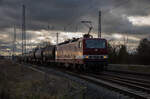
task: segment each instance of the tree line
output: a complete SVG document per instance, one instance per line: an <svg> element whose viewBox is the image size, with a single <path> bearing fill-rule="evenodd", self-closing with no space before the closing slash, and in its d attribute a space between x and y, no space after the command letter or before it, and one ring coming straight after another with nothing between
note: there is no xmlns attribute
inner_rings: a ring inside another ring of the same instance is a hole
<svg viewBox="0 0 150 99"><path fill-rule="evenodd" d="M147 39L145 38L141 40L135 52L133 52L129 53L127 50L127 49L126 45L113 46L109 44L108 45L109 59L109 63L116 64L137 64L146 65L150 65L150 41Z"/></svg>

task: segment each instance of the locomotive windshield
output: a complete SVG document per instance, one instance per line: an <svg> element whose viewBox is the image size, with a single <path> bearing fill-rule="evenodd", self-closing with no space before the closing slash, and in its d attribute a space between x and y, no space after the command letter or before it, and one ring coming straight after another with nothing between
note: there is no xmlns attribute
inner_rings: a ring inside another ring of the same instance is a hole
<svg viewBox="0 0 150 99"><path fill-rule="evenodd" d="M105 40L86 40L86 48L106 48L106 44Z"/></svg>

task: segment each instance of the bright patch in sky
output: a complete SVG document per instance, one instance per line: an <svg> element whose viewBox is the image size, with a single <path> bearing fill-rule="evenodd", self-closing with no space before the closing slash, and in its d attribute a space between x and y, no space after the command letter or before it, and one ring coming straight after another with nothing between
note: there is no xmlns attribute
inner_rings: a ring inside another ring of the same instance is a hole
<svg viewBox="0 0 150 99"><path fill-rule="evenodd" d="M150 26L150 15L148 16L143 16L145 17L141 16L129 16L128 18L130 22L132 22L133 25L140 26L145 26L143 25L148 26Z"/></svg>
<svg viewBox="0 0 150 99"><path fill-rule="evenodd" d="M82 37L84 33L79 32L77 33L69 32L65 33L67 32L61 32L61 34L62 34L71 39L71 38L76 37L74 38L78 38Z"/></svg>
<svg viewBox="0 0 150 99"><path fill-rule="evenodd" d="M43 33L39 31L34 32L38 35L41 35Z"/></svg>
<svg viewBox="0 0 150 99"><path fill-rule="evenodd" d="M120 34L113 34L112 36L117 39L121 39L123 36Z"/></svg>
<svg viewBox="0 0 150 99"><path fill-rule="evenodd" d="M38 37L39 40L45 40L45 37Z"/></svg>

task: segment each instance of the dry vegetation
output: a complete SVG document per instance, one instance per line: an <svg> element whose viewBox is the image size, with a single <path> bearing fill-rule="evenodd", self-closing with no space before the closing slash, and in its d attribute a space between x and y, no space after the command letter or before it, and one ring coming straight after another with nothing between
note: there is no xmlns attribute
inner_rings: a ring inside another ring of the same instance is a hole
<svg viewBox="0 0 150 99"><path fill-rule="evenodd" d="M123 64L125 65L121 64L110 64L108 67L109 70L120 70L125 71L129 71L133 72L131 71L135 72L148 73L149 75L150 71L150 66L148 65L143 66L145 65L137 65Z"/></svg>
<svg viewBox="0 0 150 99"><path fill-rule="evenodd" d="M67 99L67 96L69 96L69 93L77 91L81 89L81 86L80 86L76 83L66 79L65 78L53 75L45 75L37 72L25 67L18 65L7 60L0 60L0 99L61 99ZM78 95L78 96L82 98L82 95Z"/></svg>

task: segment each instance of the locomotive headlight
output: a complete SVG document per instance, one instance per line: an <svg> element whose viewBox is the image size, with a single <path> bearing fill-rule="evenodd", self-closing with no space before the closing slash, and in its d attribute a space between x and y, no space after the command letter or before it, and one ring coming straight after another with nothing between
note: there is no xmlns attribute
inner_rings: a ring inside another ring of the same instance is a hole
<svg viewBox="0 0 150 99"><path fill-rule="evenodd" d="M83 56L84 59L88 59L90 57L86 55Z"/></svg>
<svg viewBox="0 0 150 99"><path fill-rule="evenodd" d="M109 57L106 55L103 56L104 60L105 59Z"/></svg>
<svg viewBox="0 0 150 99"><path fill-rule="evenodd" d="M86 56L84 57L88 59L89 57L90 56Z"/></svg>

